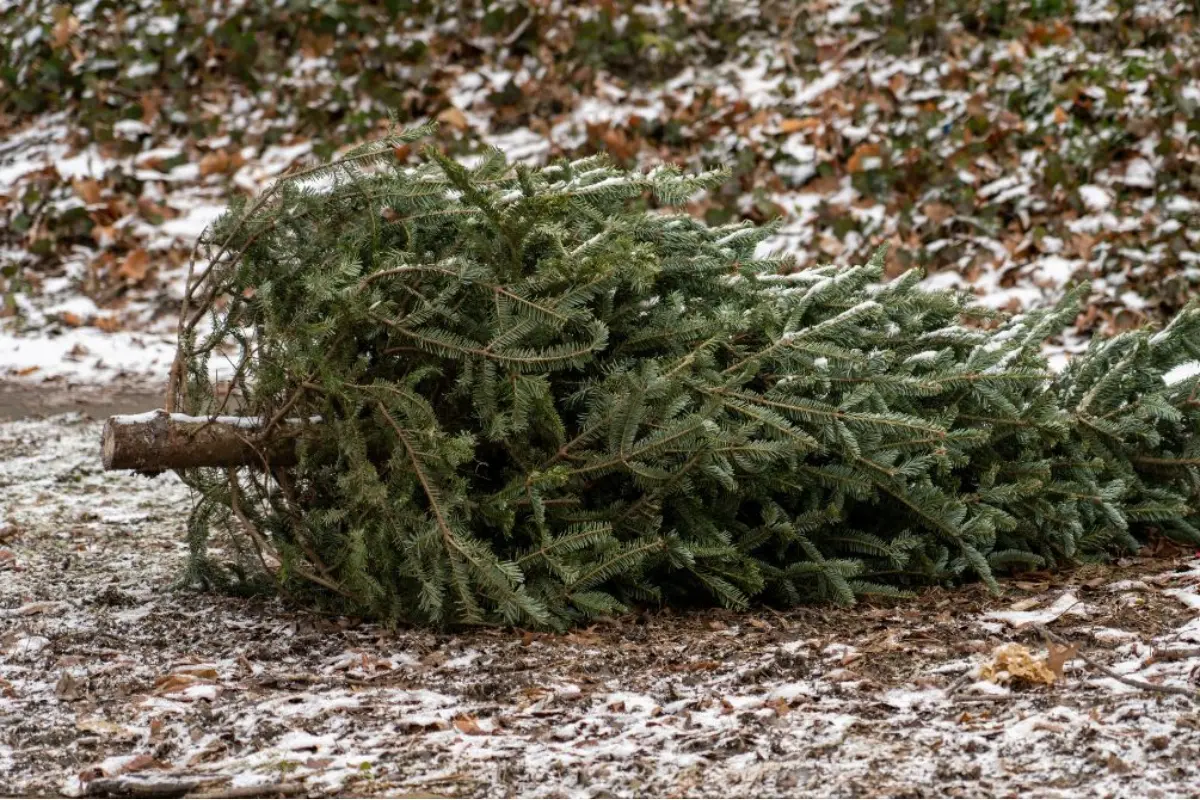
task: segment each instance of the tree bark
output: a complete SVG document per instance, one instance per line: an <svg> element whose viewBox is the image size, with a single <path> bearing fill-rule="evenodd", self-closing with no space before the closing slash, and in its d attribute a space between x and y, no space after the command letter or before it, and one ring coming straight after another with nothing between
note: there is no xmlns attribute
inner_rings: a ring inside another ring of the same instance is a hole
<svg viewBox="0 0 1200 800"><path fill-rule="evenodd" d="M111 416L103 428L102 459L105 470L130 470L153 475L166 470L209 467L263 466L264 458L272 466L289 466L296 462L295 440L305 425L299 420L287 420L277 425L265 442L262 436L263 421L255 417L196 417L159 410L136 415Z"/></svg>

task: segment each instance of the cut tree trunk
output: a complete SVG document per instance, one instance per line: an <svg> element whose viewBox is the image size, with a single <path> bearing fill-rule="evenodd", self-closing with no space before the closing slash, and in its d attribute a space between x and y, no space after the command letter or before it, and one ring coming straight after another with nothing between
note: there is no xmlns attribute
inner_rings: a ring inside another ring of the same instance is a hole
<svg viewBox="0 0 1200 800"><path fill-rule="evenodd" d="M157 474L167 470L206 467L272 466L288 466L296 463L295 440L305 425L299 420L287 420L275 426L265 442L262 435L263 421L256 417L197 417L158 410L136 415L111 416L103 428L102 459L105 470L133 470L146 474Z"/></svg>

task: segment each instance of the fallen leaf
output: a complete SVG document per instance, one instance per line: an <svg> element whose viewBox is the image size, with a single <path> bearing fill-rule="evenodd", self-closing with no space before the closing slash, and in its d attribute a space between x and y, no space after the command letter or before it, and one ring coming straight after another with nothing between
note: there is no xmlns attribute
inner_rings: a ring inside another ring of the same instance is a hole
<svg viewBox="0 0 1200 800"><path fill-rule="evenodd" d="M65 311L58 315L59 321L66 326L74 328L83 326L86 322L78 315L69 311Z"/></svg>
<svg viewBox="0 0 1200 800"><path fill-rule="evenodd" d="M102 189L100 185L97 181L90 179L79 179L72 181L72 186L76 193L86 204L91 205L100 202Z"/></svg>
<svg viewBox="0 0 1200 800"><path fill-rule="evenodd" d="M1078 655L1078 646L1074 644L1066 645L1059 645L1051 641L1048 645L1048 655L1046 660L1046 664L1059 680L1064 677L1064 665Z"/></svg>
<svg viewBox="0 0 1200 800"><path fill-rule="evenodd" d="M778 717L782 717L786 715L790 709L790 707L785 699L782 698L778 698L767 705L775 711Z"/></svg>
<svg viewBox="0 0 1200 800"><path fill-rule="evenodd" d="M862 172L870 168L869 159L879 159L881 152L880 145L873 143L865 143L857 147L847 163L847 170L852 173Z"/></svg>
<svg viewBox="0 0 1200 800"><path fill-rule="evenodd" d="M76 700L85 696L86 692L86 683L79 679L69 672L63 672L55 686L55 693L58 698L64 700Z"/></svg>
<svg viewBox="0 0 1200 800"><path fill-rule="evenodd" d="M74 34L79 30L80 24L79 20L68 13L56 13L57 19L51 33L51 39L54 49L62 49L67 45Z"/></svg>
<svg viewBox="0 0 1200 800"><path fill-rule="evenodd" d="M192 675L178 673L174 673L169 675L161 677L155 681L155 692L159 694L169 694L182 691L201 682L200 679Z"/></svg>
<svg viewBox="0 0 1200 800"><path fill-rule="evenodd" d="M936 225L940 225L955 215L955 209L948 204L936 202L931 202L925 204L922 208L923 213Z"/></svg>
<svg viewBox="0 0 1200 800"><path fill-rule="evenodd" d="M120 768L119 772L123 774L143 771L149 769L160 769L171 766L157 760L151 755L142 753L136 756L126 763Z"/></svg>
<svg viewBox="0 0 1200 800"><path fill-rule="evenodd" d="M440 112L437 116L437 120L461 131L468 129L468 121L463 112L455 107L450 106Z"/></svg>
<svg viewBox="0 0 1200 800"><path fill-rule="evenodd" d="M192 666L183 666L175 668L175 674L187 675L198 679L211 680L217 680L219 675L216 669L210 666L204 665L196 665Z"/></svg>
<svg viewBox="0 0 1200 800"><path fill-rule="evenodd" d="M61 601L38 601L25 604L17 608L15 613L20 616L32 616L61 610L66 604Z"/></svg>
<svg viewBox="0 0 1200 800"><path fill-rule="evenodd" d="M819 127L822 124L820 119L815 117L808 117L806 118L790 118L782 120L779 124L780 132L786 134L790 134L806 130L812 130Z"/></svg>
<svg viewBox="0 0 1200 800"><path fill-rule="evenodd" d="M1015 681L1023 681L1028 683L1049 685L1054 683L1058 676L1044 661L1035 658L1025 646L1014 643L1001 645L994 650L991 663L983 665L980 674L982 679L1002 684L1006 684Z"/></svg>
<svg viewBox="0 0 1200 800"><path fill-rule="evenodd" d="M130 251L117 269L116 274L125 281L132 284L140 283L146 277L149 266L149 254L144 248L139 248Z"/></svg>
<svg viewBox="0 0 1200 800"><path fill-rule="evenodd" d="M77 728L82 732L108 735L121 734L128 734L132 732L120 725L106 720L95 718L85 718L77 721Z"/></svg>
<svg viewBox="0 0 1200 800"><path fill-rule="evenodd" d="M162 719L156 718L150 721L149 728L149 739L152 741L157 740L160 736L164 727L164 723Z"/></svg>
<svg viewBox="0 0 1200 800"><path fill-rule="evenodd" d="M488 735L488 731L486 731L480 727L476 718L470 715L462 715L453 719L453 726L459 731L467 735L477 736Z"/></svg>
<svg viewBox="0 0 1200 800"><path fill-rule="evenodd" d="M229 155L224 149L208 152L199 162L199 171L201 176L206 176L214 174L220 174L229 171L231 164L231 159Z"/></svg>
<svg viewBox="0 0 1200 800"><path fill-rule="evenodd" d="M1124 774L1131 771L1131 766L1114 753L1110 753L1107 758L1106 765L1109 771L1118 774Z"/></svg>

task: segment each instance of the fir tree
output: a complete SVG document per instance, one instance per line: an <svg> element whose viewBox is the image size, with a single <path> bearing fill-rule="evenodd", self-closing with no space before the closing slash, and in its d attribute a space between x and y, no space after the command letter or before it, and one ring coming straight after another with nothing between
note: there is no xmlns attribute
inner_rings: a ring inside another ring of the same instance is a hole
<svg viewBox="0 0 1200 800"><path fill-rule="evenodd" d="M186 472L198 495L190 526L193 578L210 583L268 575L283 592L331 610L427 623L501 623L560 627L643 603L851 602L862 594L893 594L923 584L979 579L993 586L1000 571L1102 558L1132 547L1149 528L1200 544L1193 506L1200 478L1196 375L1167 385L1163 376L1200 356L1200 309L1188 307L1162 332L1136 331L1097 342L1058 376L1049 370L1040 348L1076 314L1082 288L1051 309L1000 317L956 294L921 290L917 271L883 283L881 254L863 266L796 271L788 258L756 256L772 227L711 226L669 209L726 180L720 172L689 177L671 166L630 174L597 157L530 169L489 150L470 168L429 149L420 167L396 163L392 148L428 133L418 129L363 148L330 165L288 178L252 205L236 202L209 236L208 267L190 283L180 346L187 377L173 387L181 408L204 416L237 408L275 424L286 418L312 419L295 467ZM218 566L206 549L212 534L226 533L238 559ZM219 392L211 377L216 363L232 390Z"/></svg>

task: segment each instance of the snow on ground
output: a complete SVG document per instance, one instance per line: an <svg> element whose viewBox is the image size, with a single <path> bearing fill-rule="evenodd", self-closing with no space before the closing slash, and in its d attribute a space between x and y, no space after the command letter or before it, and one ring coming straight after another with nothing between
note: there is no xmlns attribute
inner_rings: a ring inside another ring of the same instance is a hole
<svg viewBox="0 0 1200 800"><path fill-rule="evenodd" d="M1072 659L1050 685L1005 680L997 647L1026 647L1044 679L1051 654L1037 627L1043 625L1121 675L1181 689L1200 673L1200 564L1173 553L1010 583L997 600L978 587L928 592L912 602L735 615L718 612L637 615L560 637L493 630L436 634L312 616L271 601L167 590L185 567L187 491L174 479L99 473L99 426L79 415L0 423L0 794L97 794L105 782L174 781L178 793L277 784L294 793L358 795L813 795L1193 795L1200 775L1200 713L1189 697L1137 690ZM785 216L777 241L803 264L859 261L879 242L932 271L927 286L972 290L988 305L1015 309L1054 300L1075 279L1093 277L1093 300L1079 331L1135 325L1187 296L1200 273L1196 188L1196 37L1174 35L1116 45L1104 38L1118 12L1109 2L1075 2L1068 28L1030 25L1024 36L980 39L957 23L899 53L881 41L878 2L817 3L797 24L792 43L811 48L791 70L776 32L724 62L701 59L659 82L625 80L600 69L583 93L560 97L563 75L489 34L471 38L486 66L394 64L396 85L421 85L456 147L490 143L530 162L603 148L645 166L671 159L695 169L737 163L732 202L744 217ZM203 134L160 120L121 119L110 142L90 141L63 111L16 121L0 146L0 379L28 385L160 383L173 355L174 322L192 244L234 193L255 194L289 168L312 160L317 139L295 133L296 113L232 86L219 102L202 102ZM1144 30L1185 24L1186 3L1152 1L1119 10ZM330 59L297 54L286 86L333 87ZM174 20L131 12L126 37L172 36ZM455 54L454 34L409 21L403 35ZM1056 366L1085 343L1072 334L1053 345ZM19 399L20 413L59 398ZM554 93L546 107L522 104Z"/></svg>
<svg viewBox="0 0 1200 800"><path fill-rule="evenodd" d="M184 566L187 490L173 478L100 473L97 423L70 416L0 423L0 787L16 795L130 790L138 782L172 783L180 793L282 783L284 792L318 795L729 796L1035 795L1039 796L1190 795L1200 779L1200 708L1192 698L1135 690L1074 660L1050 686L983 678L998 646L1015 642L1039 657L1047 648L1031 625L1042 623L1121 675L1167 686L1194 687L1192 673L1200 669L1200 561L1162 556L1008 583L1004 598L988 598L980 587L928 591L917 600L845 610L810 608L787 612L642 614L562 636L491 630L448 633L385 629L351 620L318 618L269 601L167 590Z"/></svg>

